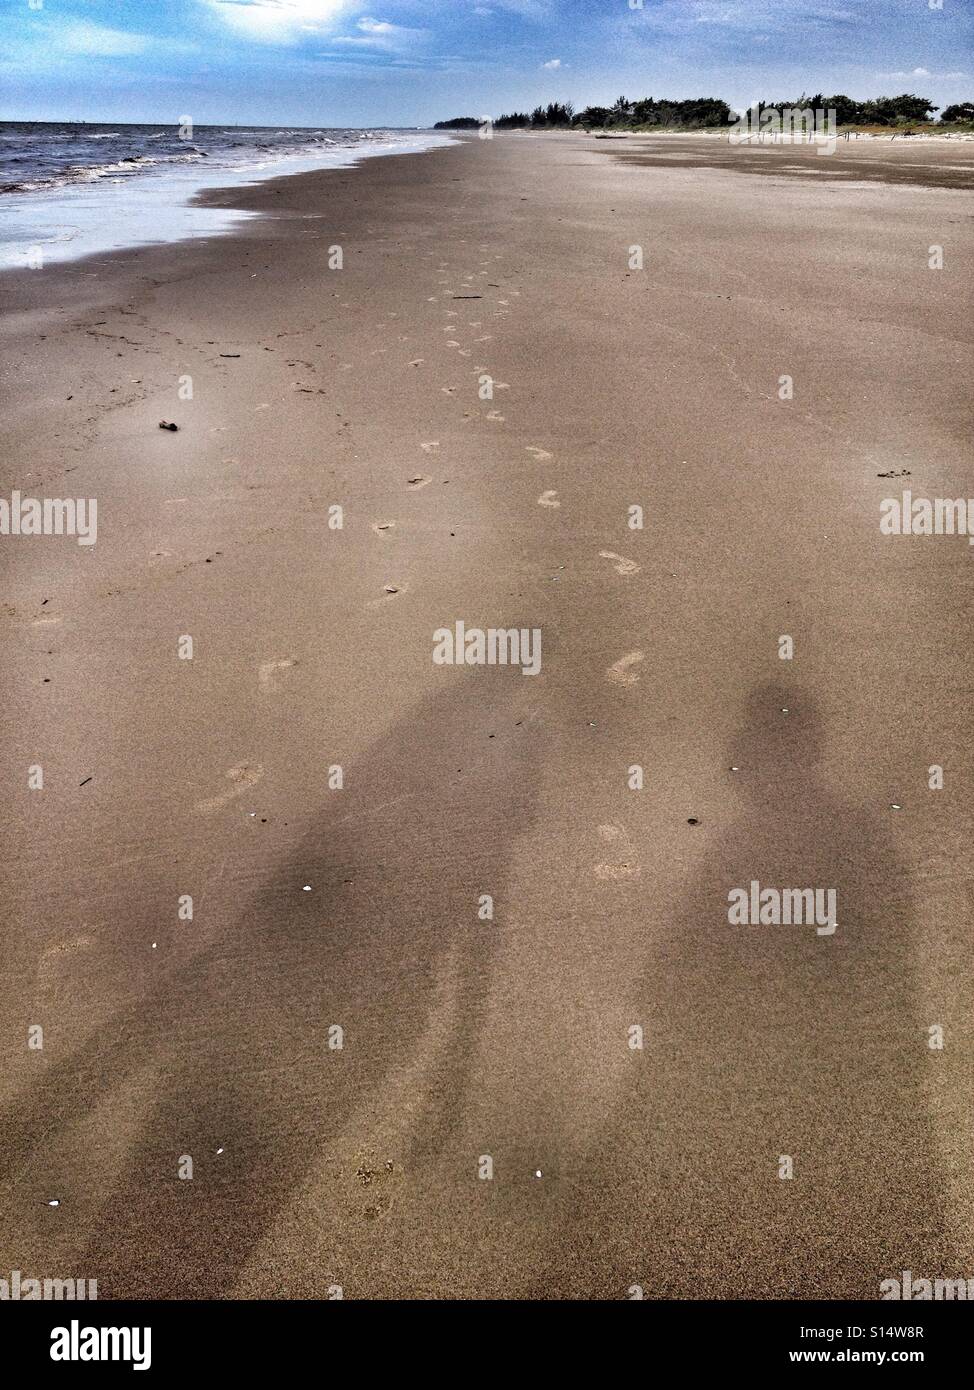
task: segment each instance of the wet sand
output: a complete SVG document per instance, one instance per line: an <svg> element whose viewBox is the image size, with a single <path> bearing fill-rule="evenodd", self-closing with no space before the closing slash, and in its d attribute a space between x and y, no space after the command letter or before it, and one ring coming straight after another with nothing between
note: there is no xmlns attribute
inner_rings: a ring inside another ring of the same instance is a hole
<svg viewBox="0 0 974 1390"><path fill-rule="evenodd" d="M795 150L705 154L703 142L514 136L273 181L247 192L244 205L268 213L236 234L4 276L3 377L7 409L0 495L97 497L99 541L1 537L4 743L0 1116L2 1258L25 1275L98 1278L100 1297L433 1298L701 1298L878 1297L883 1278L974 1276L971 1168L971 549L963 537L882 537L879 504L887 496L974 497L970 464L971 196L954 145L901 151L870 148L871 178L840 148L826 178L799 177ZM542 672L433 664L433 632L454 625L542 629ZM837 889L838 928L729 925L728 891L750 883Z"/></svg>
<svg viewBox="0 0 974 1390"><path fill-rule="evenodd" d="M732 145L725 134L705 133L687 137L636 135L610 138L620 158L648 167L733 170L748 175L813 178L829 182L862 182L964 190L974 187L974 139L968 136L921 136L853 134L837 136L835 149L830 151L827 140L795 143L754 136Z"/></svg>

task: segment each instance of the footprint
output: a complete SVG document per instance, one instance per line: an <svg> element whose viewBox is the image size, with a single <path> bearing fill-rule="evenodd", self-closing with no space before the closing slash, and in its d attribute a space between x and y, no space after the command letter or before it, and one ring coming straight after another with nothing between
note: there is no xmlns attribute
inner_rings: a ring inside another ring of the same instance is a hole
<svg viewBox="0 0 974 1390"><path fill-rule="evenodd" d="M232 788L221 794L196 803L195 810L201 814L211 814L246 792L260 781L264 775L262 766L258 764L252 767L244 764L229 769L225 775L234 784Z"/></svg>
<svg viewBox="0 0 974 1390"><path fill-rule="evenodd" d="M275 659L267 661L261 664L258 672L260 687L267 688L270 684L275 673L280 670L291 668L297 664L296 660L288 658L289 659Z"/></svg>
<svg viewBox="0 0 974 1390"><path fill-rule="evenodd" d="M632 686L639 682L639 675L632 672L627 668L642 662L644 658L644 653L638 650L630 653L609 667L606 673L606 677L610 682L624 686Z"/></svg>
<svg viewBox="0 0 974 1390"><path fill-rule="evenodd" d="M535 446L527 446L525 451L533 456L534 460L540 462L550 460L553 456L550 452L539 447Z"/></svg>
<svg viewBox="0 0 974 1390"><path fill-rule="evenodd" d="M38 977L42 985L47 986L51 982L51 976L56 974L58 967L62 964L70 964L72 957L78 952L86 951L94 945L94 939L91 935L84 933L57 942L45 949L38 964Z"/></svg>
<svg viewBox="0 0 974 1390"><path fill-rule="evenodd" d="M539 497L538 502L541 506L556 508L560 507L560 502L556 491L552 490L547 490Z"/></svg>
<svg viewBox="0 0 974 1390"><path fill-rule="evenodd" d="M44 950L41 957L42 964L51 959L80 950L86 949L93 944L93 938L85 933L58 942Z"/></svg>
<svg viewBox="0 0 974 1390"><path fill-rule="evenodd" d="M625 827L617 824L599 825L598 834L603 843L612 846L613 858L610 862L600 861L593 866L596 877L602 880L617 880L641 877L641 867Z"/></svg>
<svg viewBox="0 0 974 1390"><path fill-rule="evenodd" d="M384 591L382 596L369 602L366 606L371 609L383 605L397 597L408 590L408 585L403 583L399 584L395 584L389 583L384 586Z"/></svg>
<svg viewBox="0 0 974 1390"><path fill-rule="evenodd" d="M613 566L617 574L623 577L628 577L639 572L640 568L635 562L615 553L603 550L599 552L600 557L616 562Z"/></svg>

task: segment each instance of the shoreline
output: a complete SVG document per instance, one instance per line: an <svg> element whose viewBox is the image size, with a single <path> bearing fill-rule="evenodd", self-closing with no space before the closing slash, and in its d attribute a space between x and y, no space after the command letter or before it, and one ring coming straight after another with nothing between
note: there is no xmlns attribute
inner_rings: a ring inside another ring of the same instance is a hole
<svg viewBox="0 0 974 1390"><path fill-rule="evenodd" d="M431 131L389 132L404 137L399 144L333 146L317 155L286 153L264 163L184 166L170 164L121 180L80 181L0 194L0 205L23 224L15 239L9 232L0 244L0 272L18 268L39 250L46 264L67 263L114 250L129 251L148 245L166 245L204 235L228 234L248 219L247 209L227 210L221 220L204 195L259 186L266 180L355 166L370 158L417 153L451 144L452 136ZM54 234L66 229L74 234L66 239ZM50 208L51 222L37 221ZM104 225L110 212L112 232ZM143 229L152 226L153 236L147 237Z"/></svg>
<svg viewBox="0 0 974 1390"><path fill-rule="evenodd" d="M705 141L718 159L705 167L733 170L744 175L770 176L788 180L813 170L828 179L901 184L968 191L974 189L974 166L965 163L959 136L916 136L904 141L894 155L892 138L862 135L868 149L877 147L874 159L854 142L840 138L839 157L822 153L814 146L765 143L729 145L725 131L583 133L567 131L511 131L493 135L495 140L587 140L598 150L619 139L625 147L612 150L617 157L650 166L667 167L673 163L695 168L694 142ZM98 248L50 264L67 265L115 254L121 255L242 232L250 218L273 211L257 192L267 185L357 166L368 159L391 157L407 158L478 138L465 132L421 132L437 142L421 150L355 150L340 162L267 174L257 179L241 177L200 187L189 193L180 209L191 223L193 212L223 212L228 220L220 226L188 230L158 243L137 241L110 248ZM934 159L922 166L901 159L903 150L922 144L934 147L928 153L945 155L950 145L951 160ZM27 266L0 263L5 285L17 273L34 274ZM213 172L215 180L234 172L228 168ZM682 154L679 147L686 140L689 148Z"/></svg>
<svg viewBox="0 0 974 1390"><path fill-rule="evenodd" d="M349 1298L625 1298L631 1284L668 1298L878 1298L880 1282L907 1268L947 1277L974 1268L967 1063L971 1008L968 860L972 826L968 642L971 548L956 537L882 536L879 506L890 491L967 496L971 328L963 297L974 263L950 156L927 175L886 154L884 181L804 178L790 149L767 178L742 152L700 168L680 146L501 136L206 195L262 214L228 235L98 256L37 272L9 271L2 348L7 414L0 495L98 497L98 542L3 536L6 880L0 1018L11 1039L42 1023L44 1051L12 1048L0 1085L0 1184L10 1268L97 1278L100 1298L323 1297L337 1283ZM838 931L727 924L727 890L750 882L835 889ZM467 630L540 630L540 671L436 664L433 635L459 621ZM925 1030L936 1023L950 1044L931 1053ZM793 1156L797 1182L779 1181L779 1156ZM945 246L944 271L927 268L930 244ZM946 768L944 789L928 790L928 765Z"/></svg>

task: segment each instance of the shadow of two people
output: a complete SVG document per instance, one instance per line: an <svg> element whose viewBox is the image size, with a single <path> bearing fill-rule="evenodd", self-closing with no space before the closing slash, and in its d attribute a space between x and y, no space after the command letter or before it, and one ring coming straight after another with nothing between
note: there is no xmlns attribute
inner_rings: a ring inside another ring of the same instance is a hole
<svg viewBox="0 0 974 1390"><path fill-rule="evenodd" d="M498 1290L553 1295L539 1272L571 1257L579 1293L621 1295L634 1280L665 1296L875 1297L879 1280L905 1268L940 1273L950 1262L932 1127L924 1095L926 1021L918 1015L910 886L886 833L871 813L839 800L820 771L823 729L809 697L771 684L754 690L730 756L740 811L724 828L711 831L699 865L633 973L636 1008L648 1036L628 1091L613 1098L603 1139L573 1151L569 1125L560 1164L575 1171L570 1197L529 1215L517 1272L497 1253ZM415 1053L434 1007L438 973L452 953L460 963L455 1029L402 1132L412 1182L423 1184L429 1158L448 1152L461 1128L497 948L495 933L476 929L477 896L506 885L516 844L535 822L549 736L532 717L523 684L467 679L422 702L373 746L342 794L328 801L319 826L240 911L228 933L48 1073L0 1117L7 1171L58 1140L58 1133L98 1101L111 1105L142 1069L157 1089L109 1198L79 1232L87 1269L112 1297L230 1296L249 1258L361 1106L381 1097L394 1069ZM727 893L752 881L779 888L835 888L839 930L827 937L808 926L730 925ZM179 1182L176 1162L181 1154L206 1155L193 1182ZM326 1029L335 1022L346 1029L346 1048L329 1054ZM350 1215L338 1199L323 1219L339 1234ZM785 1157L794 1165L790 1181L778 1177ZM458 1275L467 1255L450 1247Z"/></svg>

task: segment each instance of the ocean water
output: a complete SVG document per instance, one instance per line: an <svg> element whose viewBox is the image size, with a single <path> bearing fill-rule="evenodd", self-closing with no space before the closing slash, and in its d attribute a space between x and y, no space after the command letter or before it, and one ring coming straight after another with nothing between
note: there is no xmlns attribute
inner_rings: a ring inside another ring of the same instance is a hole
<svg viewBox="0 0 974 1390"><path fill-rule="evenodd" d="M371 155L413 152L451 143L452 136L417 130L194 126L191 133L176 126L7 122L0 124L0 267L35 266L75 259L84 255L226 231L258 213L194 206L193 195L205 189L245 185L287 173L348 165Z"/></svg>

